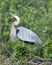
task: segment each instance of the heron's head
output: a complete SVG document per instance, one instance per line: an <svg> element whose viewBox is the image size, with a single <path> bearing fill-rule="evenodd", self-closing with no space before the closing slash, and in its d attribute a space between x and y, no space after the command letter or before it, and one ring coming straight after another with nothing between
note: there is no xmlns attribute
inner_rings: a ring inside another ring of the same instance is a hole
<svg viewBox="0 0 52 65"><path fill-rule="evenodd" d="M15 26L19 25L20 21L20 17L19 16L15 14L11 14L15 19L16 17L17 22L16 20L13 24Z"/></svg>
<svg viewBox="0 0 52 65"><path fill-rule="evenodd" d="M19 19L20 19L19 15L15 14L11 14L14 18Z"/></svg>

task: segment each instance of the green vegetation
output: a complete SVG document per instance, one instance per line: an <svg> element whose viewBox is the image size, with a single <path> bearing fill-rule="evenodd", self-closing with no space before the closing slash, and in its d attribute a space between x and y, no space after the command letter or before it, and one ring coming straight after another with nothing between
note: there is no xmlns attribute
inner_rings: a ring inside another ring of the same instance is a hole
<svg viewBox="0 0 52 65"><path fill-rule="evenodd" d="M16 65L19 63L17 61L22 61L29 61L34 60L35 56L40 56L42 58L48 58L52 59L52 0L0 0L0 65L9 65L4 63L5 61L3 60L9 58L8 62L11 63L13 62L14 65ZM26 44L28 45L23 45L23 41L22 43L20 40L16 42L14 42L10 41L10 31L12 23L16 20L9 14L12 13L19 14L20 16L20 25L18 26L23 26L30 29L36 33L37 33L37 34L43 42L43 47L40 48L38 45L34 45ZM16 59L13 59L15 58L16 58ZM16 62L16 60L17 59L17 60Z"/></svg>

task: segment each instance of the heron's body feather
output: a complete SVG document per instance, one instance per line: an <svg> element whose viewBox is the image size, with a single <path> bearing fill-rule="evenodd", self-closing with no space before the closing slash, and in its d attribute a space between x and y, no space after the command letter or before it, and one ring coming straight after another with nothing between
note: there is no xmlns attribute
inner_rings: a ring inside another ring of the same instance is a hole
<svg viewBox="0 0 52 65"><path fill-rule="evenodd" d="M37 34L32 31L28 29L23 27L19 27L19 29L18 27L16 31L19 30L19 32L17 34L18 38L22 40L22 41L26 41L31 42L42 44L42 42L37 35Z"/></svg>

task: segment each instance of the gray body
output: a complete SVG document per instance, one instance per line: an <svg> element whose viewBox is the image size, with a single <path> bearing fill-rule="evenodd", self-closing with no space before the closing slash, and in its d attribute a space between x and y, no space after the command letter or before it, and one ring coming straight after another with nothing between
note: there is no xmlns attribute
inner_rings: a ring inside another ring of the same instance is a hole
<svg viewBox="0 0 52 65"><path fill-rule="evenodd" d="M23 27L20 27L16 29L16 36L23 41L24 41L35 43L39 43L37 44L42 45L42 41L40 39L37 35L37 34L32 31L28 29Z"/></svg>

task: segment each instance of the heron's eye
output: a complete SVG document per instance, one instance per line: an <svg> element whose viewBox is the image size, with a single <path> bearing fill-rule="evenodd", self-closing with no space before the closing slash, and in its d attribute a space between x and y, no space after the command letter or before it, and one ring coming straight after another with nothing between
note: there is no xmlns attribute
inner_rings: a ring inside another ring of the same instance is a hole
<svg viewBox="0 0 52 65"><path fill-rule="evenodd" d="M20 17L17 13L16 16Z"/></svg>

